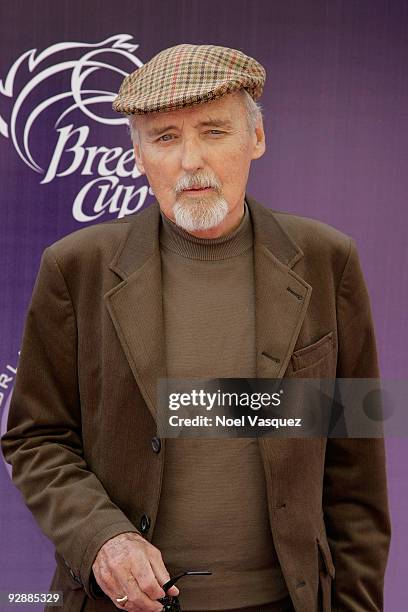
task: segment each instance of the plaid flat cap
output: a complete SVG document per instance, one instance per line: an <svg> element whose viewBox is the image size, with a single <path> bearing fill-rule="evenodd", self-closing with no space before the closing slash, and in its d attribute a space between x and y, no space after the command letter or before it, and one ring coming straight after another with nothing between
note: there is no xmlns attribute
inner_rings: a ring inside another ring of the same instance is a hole
<svg viewBox="0 0 408 612"><path fill-rule="evenodd" d="M205 45L180 44L160 52L145 64L126 77L122 83L119 92L112 105L114 110L126 114L144 114L154 112L164 112L179 109L219 98L224 95L243 88L255 99L261 96L266 76L265 68L254 59L237 50L219 46Z"/></svg>

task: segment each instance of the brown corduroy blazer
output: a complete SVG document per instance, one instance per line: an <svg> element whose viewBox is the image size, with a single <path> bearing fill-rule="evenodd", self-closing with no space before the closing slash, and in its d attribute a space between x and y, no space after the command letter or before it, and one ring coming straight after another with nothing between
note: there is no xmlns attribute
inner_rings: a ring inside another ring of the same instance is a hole
<svg viewBox="0 0 408 612"><path fill-rule="evenodd" d="M64 591L64 609L73 612L116 609L108 598L98 600L92 582L92 564L101 545L110 538L125 531L139 532L151 541L158 507L165 454L165 439L158 450L155 421L156 380L166 376L162 311L159 235L160 211L156 202L140 213L122 219L80 229L45 249L25 325L21 355L10 410L7 433L1 438L4 457L13 465L13 479L43 531L55 543L57 567L51 587ZM390 537L385 470L384 442L380 439L258 439L265 472L271 530L282 569L296 612L336 611L371 612L382 610L382 590ZM368 378L379 376L369 300L354 241L326 224L289 214L274 212L246 196L254 228L254 264L256 300L257 377Z"/></svg>

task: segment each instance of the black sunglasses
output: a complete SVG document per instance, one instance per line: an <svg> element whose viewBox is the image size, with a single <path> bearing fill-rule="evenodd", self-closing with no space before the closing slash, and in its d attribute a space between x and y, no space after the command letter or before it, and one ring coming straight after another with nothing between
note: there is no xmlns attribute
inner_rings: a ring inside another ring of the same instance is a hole
<svg viewBox="0 0 408 612"><path fill-rule="evenodd" d="M163 612L181 612L180 602L177 596L170 596L166 595L158 600L159 602L163 604ZM187 571L171 579L162 586L163 590L167 593L168 590L181 578L185 576L194 575L210 575L213 573L207 569L202 571Z"/></svg>

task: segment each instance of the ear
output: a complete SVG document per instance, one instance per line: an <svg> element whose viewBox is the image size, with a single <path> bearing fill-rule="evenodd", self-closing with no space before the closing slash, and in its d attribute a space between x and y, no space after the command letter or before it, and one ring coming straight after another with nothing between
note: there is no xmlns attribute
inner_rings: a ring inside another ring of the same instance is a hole
<svg viewBox="0 0 408 612"><path fill-rule="evenodd" d="M265 136L262 117L259 117L257 124L254 131L253 138L253 144L252 159L258 159L264 154L266 146L265 143Z"/></svg>
<svg viewBox="0 0 408 612"><path fill-rule="evenodd" d="M146 174L144 166L142 159L140 148L140 144L138 143L134 143L134 150L135 162L140 174Z"/></svg>

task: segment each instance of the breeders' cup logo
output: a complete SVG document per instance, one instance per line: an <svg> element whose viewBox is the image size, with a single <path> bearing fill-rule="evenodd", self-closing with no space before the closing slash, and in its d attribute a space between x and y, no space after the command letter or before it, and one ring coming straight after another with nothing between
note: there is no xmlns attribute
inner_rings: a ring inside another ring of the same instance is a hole
<svg viewBox="0 0 408 612"><path fill-rule="evenodd" d="M148 186L134 184L140 175L135 165L130 139L128 150L118 146L107 147L106 141L118 142L119 138L116 126L126 126L127 118L113 111L111 106L123 78L144 64L133 53L139 46L126 41L133 39L130 35L118 34L98 43L64 42L52 45L39 53L34 49L24 52L13 64L4 79L0 80L0 96L3 108L5 97L9 102L9 117L0 116L0 135L11 140L20 159L33 171L41 175L40 183L44 185L63 180L67 188L63 193L73 193L72 214L77 222L90 222L109 212L120 218L141 208L148 194ZM106 127L101 130L101 126L115 126L115 131ZM66 178L74 174L73 184ZM103 138L104 145L95 140Z"/></svg>

